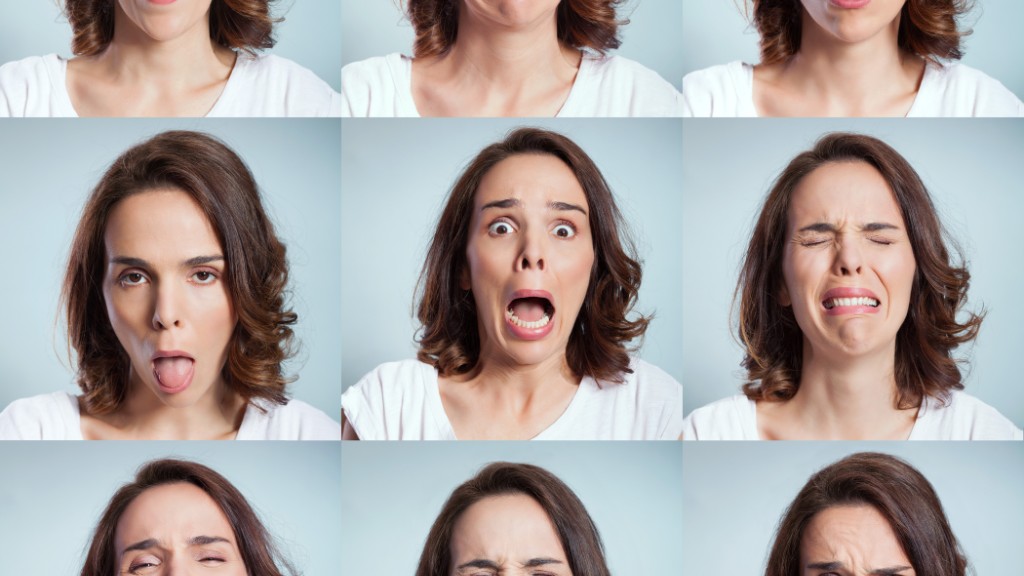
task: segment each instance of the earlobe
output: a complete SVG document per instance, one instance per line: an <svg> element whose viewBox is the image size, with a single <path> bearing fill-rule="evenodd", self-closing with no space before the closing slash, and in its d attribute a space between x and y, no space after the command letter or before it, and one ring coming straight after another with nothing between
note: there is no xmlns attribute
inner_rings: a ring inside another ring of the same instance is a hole
<svg viewBox="0 0 1024 576"><path fill-rule="evenodd" d="M467 291L471 290L471 281L469 272L468 267L464 265L459 272L459 286L461 290Z"/></svg>
<svg viewBox="0 0 1024 576"><path fill-rule="evenodd" d="M780 286L778 295L777 300L780 305L784 307L790 307L792 303L787 288L784 284Z"/></svg>

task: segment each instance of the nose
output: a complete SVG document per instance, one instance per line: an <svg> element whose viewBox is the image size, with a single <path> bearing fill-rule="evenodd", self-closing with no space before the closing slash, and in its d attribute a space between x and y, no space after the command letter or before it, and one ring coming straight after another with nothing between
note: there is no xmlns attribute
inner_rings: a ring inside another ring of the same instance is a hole
<svg viewBox="0 0 1024 576"><path fill-rule="evenodd" d="M181 327L183 320L182 316L183 306L180 301L181 297L180 292L176 287L169 283L159 283L155 292L155 297L154 310L152 320L152 325L155 330L167 330L173 327Z"/></svg>
<svg viewBox="0 0 1024 576"><path fill-rule="evenodd" d="M544 270L545 265L546 237L545 230L535 228L527 229L521 236L521 241L520 252L517 259L516 267L517 271L534 270Z"/></svg>
<svg viewBox="0 0 1024 576"><path fill-rule="evenodd" d="M859 275L862 270L862 256L860 247L858 243L854 238L846 237L839 237L838 244L834 265L834 274L841 276L846 276Z"/></svg>
<svg viewBox="0 0 1024 576"><path fill-rule="evenodd" d="M163 567L164 569L160 576L189 576L194 573L198 573L191 568L190 568L185 560L179 557L169 556Z"/></svg>

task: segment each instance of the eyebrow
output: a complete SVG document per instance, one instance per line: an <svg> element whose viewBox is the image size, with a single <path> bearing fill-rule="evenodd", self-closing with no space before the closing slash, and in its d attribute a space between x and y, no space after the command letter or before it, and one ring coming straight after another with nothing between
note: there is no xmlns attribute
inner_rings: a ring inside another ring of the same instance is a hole
<svg viewBox="0 0 1024 576"><path fill-rule="evenodd" d="M493 201L483 205L481 211L491 208L495 208L504 209L522 206L522 202L518 199L514 198L508 198L506 199ZM547 204L547 208L558 211L578 211L587 216L587 212L582 206L566 202L556 201L552 201Z"/></svg>
<svg viewBox="0 0 1024 576"><path fill-rule="evenodd" d="M132 267L151 268L151 264L147 261L141 258L124 256L116 256L110 259L110 264L121 264ZM221 255L207 255L205 256L197 256L184 261L183 264L186 266L194 266L201 265L217 261L223 261L226 259Z"/></svg>
<svg viewBox="0 0 1024 576"><path fill-rule="evenodd" d="M800 228L797 232L811 232L828 233L838 231L838 229L834 224L823 222L819 222ZM861 226L860 230L864 232L872 232L884 230L900 230L897 226L889 223L879 222L873 222Z"/></svg>
<svg viewBox="0 0 1024 576"><path fill-rule="evenodd" d="M484 559L476 559L459 565L456 569L471 568L482 568L500 570L500 566L493 561ZM524 563L522 567L531 568L554 564L563 564L560 560L548 557L542 557L538 558L532 558Z"/></svg>
<svg viewBox="0 0 1024 576"><path fill-rule="evenodd" d="M191 538L187 541L189 546L202 546L217 543L226 543L230 544L230 541L223 537L215 536L199 535ZM122 554L132 551L141 550L146 550L158 546L159 543L157 539L151 538L134 543L123 550Z"/></svg>
<svg viewBox="0 0 1024 576"><path fill-rule="evenodd" d="M879 568L871 570L868 574L870 576L898 576L898 572L911 569L911 566L892 566L894 567ZM843 562L821 562L808 564L806 568L814 570L836 570L844 567Z"/></svg>

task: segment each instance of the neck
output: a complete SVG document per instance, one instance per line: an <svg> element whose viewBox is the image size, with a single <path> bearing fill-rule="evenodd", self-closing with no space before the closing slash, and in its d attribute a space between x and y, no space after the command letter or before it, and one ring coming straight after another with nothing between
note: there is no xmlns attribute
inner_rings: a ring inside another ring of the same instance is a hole
<svg viewBox="0 0 1024 576"><path fill-rule="evenodd" d="M471 379L481 391L499 401L514 406L525 406L537 397L556 392L559 387L551 384L561 384L576 386L580 380L569 367L564 355L557 355L533 365L522 365L506 360L489 358L482 353L480 361Z"/></svg>
<svg viewBox="0 0 1024 576"><path fill-rule="evenodd" d="M226 437L233 438L244 412L245 403L222 382L217 383L195 403L181 407L168 406L153 394L150 389L136 378L133 373L128 396L118 414L118 425L127 435L137 438L173 440L217 439Z"/></svg>
<svg viewBox="0 0 1024 576"><path fill-rule="evenodd" d="M505 27L479 21L464 10L460 12L458 38L447 57L460 69L480 80L497 86L520 85L535 79L550 77L551 73L564 74L567 70L574 74L578 63L578 52L563 46L558 42L556 22L554 18L520 27Z"/></svg>

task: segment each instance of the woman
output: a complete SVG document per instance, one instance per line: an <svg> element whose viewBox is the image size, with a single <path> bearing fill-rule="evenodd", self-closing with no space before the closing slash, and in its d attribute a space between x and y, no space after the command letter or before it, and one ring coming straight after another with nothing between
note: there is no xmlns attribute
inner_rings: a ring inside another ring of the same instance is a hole
<svg viewBox="0 0 1024 576"><path fill-rule="evenodd" d="M339 116L340 96L312 72L291 61L272 55L257 56L257 51L270 48L275 44L268 0L177 0L168 3L145 0L65 0L65 9L73 31L73 59L66 60L54 54L12 62L0 67L0 116L42 116L47 117L114 116Z"/></svg>
<svg viewBox="0 0 1024 576"><path fill-rule="evenodd" d="M512 567L517 566L535 570L547 576L610 576L598 530L582 503L569 487L547 470L533 465L496 462L485 467L478 474L455 489L443 506L424 544L416 576L430 576L512 574Z"/></svg>
<svg viewBox="0 0 1024 576"><path fill-rule="evenodd" d="M753 22L760 35L761 63L752 66L739 61L687 74L683 82L684 116L1024 116L1024 103L1000 83L981 72L955 62L962 57L961 38L968 33L959 29L958 19L967 11L968 4L962 0L753 0Z"/></svg>
<svg viewBox="0 0 1024 576"><path fill-rule="evenodd" d="M455 183L438 222L421 276L418 316L420 326L418 359L381 365L344 393L342 407L347 437L369 439L524 439L677 438L681 430L681 387L662 371L630 356L626 344L644 334L649 318L629 318L640 285L641 271L630 242L621 236L622 220L606 181L586 153L566 137L541 129L521 128L480 152Z"/></svg>
<svg viewBox="0 0 1024 576"><path fill-rule="evenodd" d="M291 355L292 326L298 318L284 303L288 272L285 250L265 213L253 176L239 157L223 143L202 133L165 132L124 152L106 172L87 202L72 245L63 288L70 346L75 349L81 397L61 392L15 401L0 416L0 439L339 439L341 429L333 420L305 403L287 399L282 362Z"/></svg>
<svg viewBox="0 0 1024 576"><path fill-rule="evenodd" d="M858 134L834 133L822 137L812 149L797 156L777 179L761 210L746 253L736 292L739 302L739 337L746 349L743 364L748 373L743 395L718 401L689 414L685 427L688 439L1021 439L1024 433L994 409L965 393L954 348L975 338L982 322L982 314L959 314L967 298L970 273L952 260L935 208L921 179L903 157L880 140Z"/></svg>
<svg viewBox="0 0 1024 576"><path fill-rule="evenodd" d="M883 574L897 576L962 576L966 575L967 561L951 529L935 490L922 474L904 461L890 455L866 452L851 455L822 469L810 478L784 514L779 524L764 576L821 576L837 574Z"/></svg>
<svg viewBox="0 0 1024 576"><path fill-rule="evenodd" d="M416 35L412 59L397 53L350 64L342 69L342 116L367 116L680 116L681 104L678 91L650 69L621 57L607 55L620 46L616 9L622 0L533 0L511 4L503 0L408 0L406 11Z"/></svg>
<svg viewBox="0 0 1024 576"><path fill-rule="evenodd" d="M80 576L189 574L209 571L234 576L282 576L295 573L274 546L272 538L247 500L227 479L208 467L189 461L163 459L149 462L140 468L133 482L123 486L114 494L98 522Z"/></svg>

